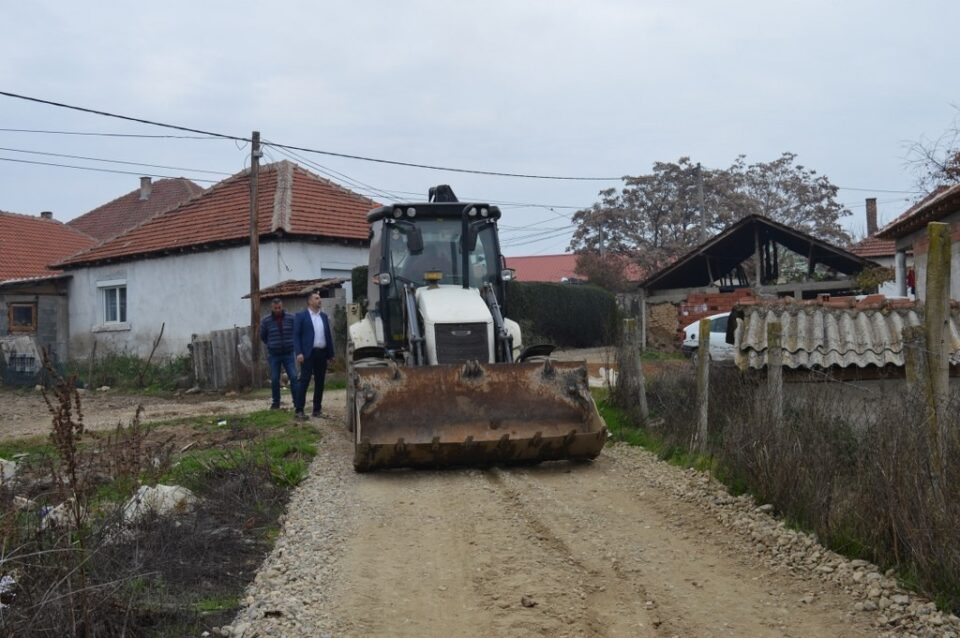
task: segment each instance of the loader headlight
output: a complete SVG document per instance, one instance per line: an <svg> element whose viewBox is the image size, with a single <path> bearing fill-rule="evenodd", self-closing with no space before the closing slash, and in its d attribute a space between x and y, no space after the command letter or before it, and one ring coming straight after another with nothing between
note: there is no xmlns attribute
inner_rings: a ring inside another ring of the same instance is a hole
<svg viewBox="0 0 960 638"><path fill-rule="evenodd" d="M408 217L412 218L416 216L416 209L415 207L411 207L407 209L406 213Z"/></svg>
<svg viewBox="0 0 960 638"><path fill-rule="evenodd" d="M487 208L482 208L480 211L480 216L486 218L489 214L489 212Z"/></svg>
<svg viewBox="0 0 960 638"><path fill-rule="evenodd" d="M388 273L378 273L373 276L373 282L377 285L390 285L392 281L392 276Z"/></svg>
<svg viewBox="0 0 960 638"><path fill-rule="evenodd" d="M512 269L506 268L501 271L501 280L505 282L514 280L515 276L515 271Z"/></svg>
<svg viewBox="0 0 960 638"><path fill-rule="evenodd" d="M393 214L394 218L398 218L402 217L404 211L400 208L395 208L393 212Z"/></svg>
<svg viewBox="0 0 960 638"><path fill-rule="evenodd" d="M468 216L471 217L476 217L477 213L477 211L475 207L471 207L467 212Z"/></svg>

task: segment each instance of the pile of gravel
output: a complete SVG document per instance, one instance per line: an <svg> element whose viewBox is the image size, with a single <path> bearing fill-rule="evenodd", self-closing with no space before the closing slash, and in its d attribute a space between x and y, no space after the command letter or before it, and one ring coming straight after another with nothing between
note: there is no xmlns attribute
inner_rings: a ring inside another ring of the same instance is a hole
<svg viewBox="0 0 960 638"><path fill-rule="evenodd" d="M324 441L311 465L308 477L293 493L286 513L281 519L282 531L272 552L265 560L254 581L247 589L242 609L232 624L214 630L213 635L237 638L249 638L275 636L333 636L334 622L328 609L332 583L337 582L337 557L356 520L347 497L350 490L346 484L356 480L351 463L352 451L341 429L326 425L324 432Z"/></svg>

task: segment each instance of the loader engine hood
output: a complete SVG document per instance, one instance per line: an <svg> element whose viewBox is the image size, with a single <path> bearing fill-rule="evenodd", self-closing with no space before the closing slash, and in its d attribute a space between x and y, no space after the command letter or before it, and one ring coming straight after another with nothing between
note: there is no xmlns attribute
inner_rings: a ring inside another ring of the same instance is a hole
<svg viewBox="0 0 960 638"><path fill-rule="evenodd" d="M432 366L441 363L461 363L471 359L483 363L494 362L494 325L490 311L477 290L453 285L418 288L416 292L417 306L423 322L427 359Z"/></svg>

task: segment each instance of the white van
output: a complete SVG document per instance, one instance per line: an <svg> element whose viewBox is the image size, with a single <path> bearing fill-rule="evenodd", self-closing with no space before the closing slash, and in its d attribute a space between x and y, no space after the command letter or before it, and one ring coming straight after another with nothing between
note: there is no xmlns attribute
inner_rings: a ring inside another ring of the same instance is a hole
<svg viewBox="0 0 960 638"><path fill-rule="evenodd" d="M729 312L704 317L710 320L710 336L709 349L711 360L718 361L733 361L735 353L734 345L726 343L726 336L729 314ZM699 320L685 327L683 331L682 352L687 356L692 357L697 353L699 341Z"/></svg>

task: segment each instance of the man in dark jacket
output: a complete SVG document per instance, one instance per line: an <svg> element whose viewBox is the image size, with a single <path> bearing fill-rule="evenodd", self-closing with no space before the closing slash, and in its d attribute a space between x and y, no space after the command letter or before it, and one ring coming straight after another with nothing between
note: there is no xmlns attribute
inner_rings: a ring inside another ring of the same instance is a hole
<svg viewBox="0 0 960 638"><path fill-rule="evenodd" d="M282 299L274 298L272 302L272 310L271 314L263 318L260 325L260 338L266 344L271 375L272 402L269 409L280 409L280 384L281 366L286 372L289 380L292 398L295 406L297 397L297 379L295 362L294 339L294 316L283 309Z"/></svg>
<svg viewBox="0 0 960 638"><path fill-rule="evenodd" d="M313 407L312 415L317 418L322 417L322 401L327 363L334 355L334 346L332 337L330 320L326 314L320 310L321 300L319 293L313 292L307 297L307 309L294 315L294 347L297 362L301 366L295 403L296 418L306 420L305 409L306 395L311 376L314 380Z"/></svg>

